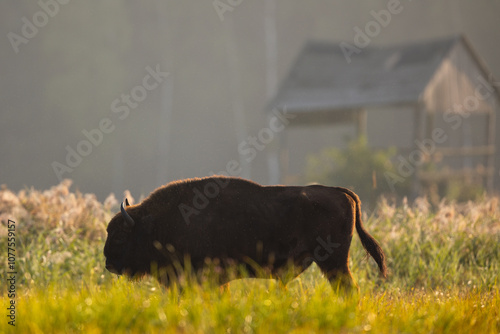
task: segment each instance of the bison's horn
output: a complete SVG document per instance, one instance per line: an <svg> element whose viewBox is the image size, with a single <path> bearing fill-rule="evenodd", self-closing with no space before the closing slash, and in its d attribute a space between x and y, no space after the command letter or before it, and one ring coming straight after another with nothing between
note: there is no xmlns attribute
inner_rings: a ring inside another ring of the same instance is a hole
<svg viewBox="0 0 500 334"><path fill-rule="evenodd" d="M121 204L121 212L125 220L125 226L129 228L132 228L135 224L135 223L131 216L126 212L123 201ZM125 199L125 205L128 206L129 206L129 204L127 199Z"/></svg>
<svg viewBox="0 0 500 334"><path fill-rule="evenodd" d="M125 207L126 207L130 206L129 202L127 198L125 198Z"/></svg>

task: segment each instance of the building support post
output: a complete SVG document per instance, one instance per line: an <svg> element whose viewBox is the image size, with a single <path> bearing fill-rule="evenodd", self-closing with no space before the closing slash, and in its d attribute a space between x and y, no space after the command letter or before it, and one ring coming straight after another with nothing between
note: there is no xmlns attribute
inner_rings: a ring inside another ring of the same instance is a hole
<svg viewBox="0 0 500 334"><path fill-rule="evenodd" d="M356 119L357 125L357 135L358 139L362 137L367 137L367 113L365 109L360 109L357 113Z"/></svg>
<svg viewBox="0 0 500 334"><path fill-rule="evenodd" d="M492 152L487 155L486 168L486 189L490 195L493 192L495 183L495 160L497 152L498 147L495 147L496 135L496 114L498 105L496 99L493 99L493 105L488 117L487 134L488 146L494 148Z"/></svg>
<svg viewBox="0 0 500 334"><path fill-rule="evenodd" d="M428 136L432 130L434 125L433 122L433 116L429 114L423 105L423 103L419 103L415 105L415 128L414 143L413 148L418 150L416 142L421 142L424 138L424 136ZM411 182L411 195L412 199L417 197L421 193L422 189L422 183L420 177L420 170L419 166L415 166L415 170ZM433 159L430 156L429 159Z"/></svg>

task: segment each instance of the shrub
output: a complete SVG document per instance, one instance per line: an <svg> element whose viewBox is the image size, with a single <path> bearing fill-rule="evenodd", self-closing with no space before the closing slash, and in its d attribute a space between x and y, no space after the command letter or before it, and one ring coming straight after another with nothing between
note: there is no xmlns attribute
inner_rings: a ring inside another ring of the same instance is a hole
<svg viewBox="0 0 500 334"><path fill-rule="evenodd" d="M384 150L373 150L369 148L365 137L361 137L350 142L347 148L343 150L335 148L329 148L322 151L318 154L312 155L308 157L306 172L306 180L309 182L317 182L327 185L348 187L355 191L366 204L374 204L380 195L389 195L393 194L393 190L385 178L385 173L390 172L397 174L395 167L392 161L396 153L396 148L391 148ZM401 194L406 194L409 189L409 182L405 181L396 185L396 191Z"/></svg>

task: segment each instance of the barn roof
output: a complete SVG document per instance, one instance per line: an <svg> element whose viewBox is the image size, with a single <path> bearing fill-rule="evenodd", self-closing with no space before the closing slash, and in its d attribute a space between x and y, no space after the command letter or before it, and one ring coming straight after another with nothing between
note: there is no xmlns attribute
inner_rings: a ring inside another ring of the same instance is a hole
<svg viewBox="0 0 500 334"><path fill-rule="evenodd" d="M350 63L345 56L340 44L312 41L307 43L296 60L288 76L283 82L274 100L270 103L269 108L285 108L290 112L322 111L356 109L363 106L418 102L427 85L442 62L457 43L465 43L469 51L473 52L463 36L454 36L448 38L409 44L380 47L368 47L360 49L360 53L353 53L350 57ZM473 54L473 58L478 58Z"/></svg>

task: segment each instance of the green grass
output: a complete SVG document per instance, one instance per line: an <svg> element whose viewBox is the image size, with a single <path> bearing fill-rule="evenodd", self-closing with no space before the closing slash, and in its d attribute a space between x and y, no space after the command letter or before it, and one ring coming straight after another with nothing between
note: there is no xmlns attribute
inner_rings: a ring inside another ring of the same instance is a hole
<svg viewBox="0 0 500 334"><path fill-rule="evenodd" d="M187 282L180 288L167 289L149 277L135 282L105 272L102 251L105 238L105 226L113 212L117 211L117 203L110 197L103 206L92 196L69 192L67 182L44 192L29 190L14 194L6 189L0 190L0 239L3 247L6 237L6 219L16 220L16 328L7 324L6 309L10 300L6 285L0 285L0 304L3 310L0 332L39 333L179 333L316 333L320 332L365 333L500 333L500 300L498 276L500 272L500 207L496 198L487 198L476 203L458 204L444 202L434 209L422 198L411 205L403 204L395 206L382 202L371 216L365 218L365 227L381 244L388 258L389 278L383 281L372 258L366 259L359 238L355 235L351 248L351 271L360 288L360 294L349 298L335 293L315 265L284 287L271 280L233 280L225 290L208 282L201 284ZM7 251L0 252L2 280L7 274Z"/></svg>

